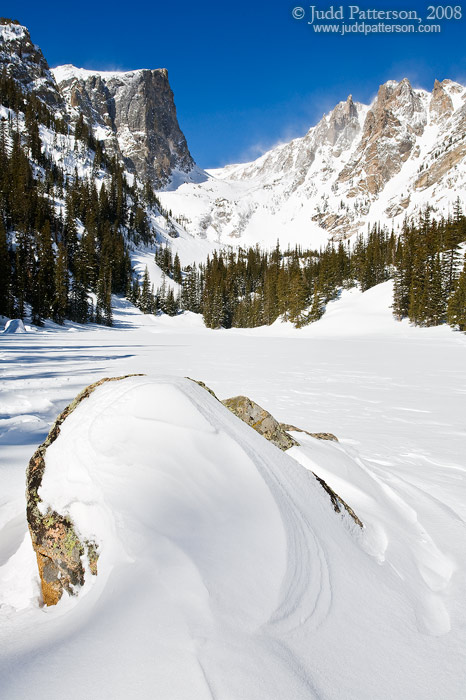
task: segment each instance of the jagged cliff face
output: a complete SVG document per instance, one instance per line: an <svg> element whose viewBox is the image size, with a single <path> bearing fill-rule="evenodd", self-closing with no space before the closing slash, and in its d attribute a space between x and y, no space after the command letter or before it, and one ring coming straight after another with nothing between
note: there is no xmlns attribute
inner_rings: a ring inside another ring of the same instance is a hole
<svg viewBox="0 0 466 700"><path fill-rule="evenodd" d="M98 138L104 141L107 152L121 155L128 170L143 180L149 179L157 189L166 185L174 173L188 173L193 170L194 164L184 136L178 124L173 94L169 84L167 71L163 69L153 70L139 70L121 73L115 72L93 72L67 65L52 70L63 97L75 114L82 113L93 127Z"/></svg>
<svg viewBox="0 0 466 700"><path fill-rule="evenodd" d="M62 100L53 76L45 59L39 47L33 44L28 30L21 25L5 19L0 19L0 66L6 67L10 76L14 78L28 91L36 94L50 106L59 109L62 105Z"/></svg>
<svg viewBox="0 0 466 700"><path fill-rule="evenodd" d="M217 240L239 239L244 244L259 242L273 244L278 237L284 242L321 246L330 238L339 239L367 229L367 224L377 222L400 225L406 214L414 215L428 204L434 207L434 213L447 213L458 196L466 203L466 88L449 80L436 81L432 93L414 88L405 78L402 82L390 81L381 86L373 103L367 106L354 102L351 96L339 104L303 137L279 146L252 163L231 166L210 172L211 180L201 185L181 187L177 192L163 194L164 203L176 214L184 214L190 221L188 228L193 233Z"/></svg>
<svg viewBox="0 0 466 700"><path fill-rule="evenodd" d="M337 183L344 183L351 180L355 181L347 196L356 196L360 193L378 194L392 177L400 171L404 162L409 158L418 136L422 136L427 120L422 97L414 91L407 79L398 84L391 82L380 86L376 100L367 115L359 144L345 167L338 176Z"/></svg>
<svg viewBox="0 0 466 700"><path fill-rule="evenodd" d="M415 215L429 203L435 214L447 213L458 196L466 204L466 87L448 80L436 81L432 92L412 88L408 80L390 81L380 87L372 105L366 106L347 98L302 137L276 147L252 163L233 165L211 172L209 179L194 163L178 123L173 97L166 70L139 70L127 72L96 72L65 65L51 71L39 48L32 43L27 29L10 21L0 20L0 64L29 91L34 92L72 125L83 113L97 140L104 142L107 152L121 158L127 170L143 180L149 179L156 189L171 189L161 193L162 203L177 216L183 216L187 230L196 236L221 242L246 244L286 242L317 246L325 244L329 238L341 239L366 230L368 224L378 222L400 225L406 215ZM57 156L64 164L66 156L61 150Z"/></svg>

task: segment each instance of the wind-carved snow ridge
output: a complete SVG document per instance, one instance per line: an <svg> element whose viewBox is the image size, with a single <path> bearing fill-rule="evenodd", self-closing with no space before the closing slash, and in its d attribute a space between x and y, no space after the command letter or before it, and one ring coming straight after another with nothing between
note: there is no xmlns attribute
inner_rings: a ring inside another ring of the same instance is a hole
<svg viewBox="0 0 466 700"><path fill-rule="evenodd" d="M436 81L432 93L414 87L405 79L400 82L390 81L381 86L373 103L368 106L353 101L352 96L340 103L303 137L277 147L250 163L232 165L209 171L210 179L203 183L181 185L176 192L161 193L161 200L176 214L188 218L187 229L195 235L226 243L274 245L278 237L282 244L299 244L311 247L325 245L329 238L338 240L367 230L367 225L379 222L399 228L406 216L415 216L427 205L433 206L433 216L450 213L457 198L465 205L466 167L466 87L449 80Z"/></svg>
<svg viewBox="0 0 466 700"><path fill-rule="evenodd" d="M173 318L144 315L124 300L116 300L114 329L48 325L34 333L0 335L0 456L3 500L0 504L0 672L3 694L10 700L23 700L34 685L37 700L58 700L69 685L71 699L103 697L147 699L156 690L164 700L227 698L390 700L394 698L463 700L466 677L464 658L466 620L464 444L465 335L443 328L417 328L392 320L390 282L363 293L350 289L330 305L323 319L300 331L283 324L265 328L210 331L192 314ZM56 417L85 386L104 377L144 371L148 376L103 385L70 416L45 460L49 474L40 493L45 503L72 516L80 535L99 544L98 576L87 576L76 598L64 595L56 608L41 609L36 562L25 527L24 468ZM283 454L194 383L180 377L187 375L205 380L220 398L246 392L280 419L307 429L335 433L339 443L318 441L302 433L293 433L301 445ZM355 511L364 523L363 529L335 511L311 471L327 482ZM76 669L86 669L76 685Z"/></svg>

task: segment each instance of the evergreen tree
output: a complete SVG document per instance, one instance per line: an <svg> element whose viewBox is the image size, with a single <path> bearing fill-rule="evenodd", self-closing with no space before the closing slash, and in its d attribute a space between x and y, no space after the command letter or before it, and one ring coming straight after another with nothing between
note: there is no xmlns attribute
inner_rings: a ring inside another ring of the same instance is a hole
<svg viewBox="0 0 466 700"><path fill-rule="evenodd" d="M58 246L58 251L55 268L54 286L53 313L53 319L58 323L62 325L66 317L68 302L68 278L66 254L64 245L61 242Z"/></svg>
<svg viewBox="0 0 466 700"><path fill-rule="evenodd" d="M466 331L466 254L465 256L463 269L458 279L453 293L448 304L447 318L448 322L451 326L456 327L461 331Z"/></svg>
<svg viewBox="0 0 466 700"><path fill-rule="evenodd" d="M54 298L54 288L55 266L50 223L47 219L36 236L36 262L35 285L32 303L32 318L34 323L41 325L44 319L51 317Z"/></svg>
<svg viewBox="0 0 466 700"><path fill-rule="evenodd" d="M179 255L176 253L174 258L173 265L173 277L174 281L180 284L182 283L182 275Z"/></svg>
<svg viewBox="0 0 466 700"><path fill-rule="evenodd" d="M10 281L10 259L6 231L1 218L0 219L0 315L9 316L11 311L12 311Z"/></svg>
<svg viewBox="0 0 466 700"><path fill-rule="evenodd" d="M139 307L144 314L152 313L153 305L153 296L151 292L151 287L149 274L147 266L145 268L139 299Z"/></svg>
<svg viewBox="0 0 466 700"><path fill-rule="evenodd" d="M110 265L108 261L103 261L101 265L97 282L97 296L95 314L95 319L97 323L101 323L111 327L112 324L112 309L111 300L112 278L112 274Z"/></svg>

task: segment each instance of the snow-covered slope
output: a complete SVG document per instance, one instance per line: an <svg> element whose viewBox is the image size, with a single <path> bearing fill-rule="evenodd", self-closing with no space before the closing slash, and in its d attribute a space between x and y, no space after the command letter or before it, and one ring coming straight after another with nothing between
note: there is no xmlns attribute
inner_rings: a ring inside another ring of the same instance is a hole
<svg viewBox="0 0 466 700"><path fill-rule="evenodd" d="M353 102L352 97L340 103L303 137L277 147L251 163L230 166L209 172L211 179L204 183L183 185L176 191L161 194L163 202L178 215L183 214L188 220L188 230L197 235L232 243L273 245L278 237L284 243L298 243L309 246L318 246L330 238L348 237L357 231L366 231L367 223L378 222L400 225L406 215L414 215L428 204L434 208L434 215L449 214L457 197L465 204L466 166L466 88L450 80L436 81L432 93L413 88L406 79L399 83L390 81L381 86L373 103L368 106Z"/></svg>
<svg viewBox="0 0 466 700"><path fill-rule="evenodd" d="M37 606L25 608L19 628L9 613L3 614L2 634L8 633L9 649L25 649L2 675L9 700L24 697L25 689L34 685L36 698L57 698L79 669L86 669L68 696L97 698L102 692L117 698L148 698L155 687L162 698L303 698L382 698L427 696L418 678L420 660L406 653L420 633L440 636L450 631L450 618L437 593L447 585L455 566L450 557L443 555L412 520L410 509L342 447L315 444L314 439L295 451L307 467L343 473L349 492L363 498L369 518L367 532L361 534L355 524L334 513L328 498L309 472L240 422L204 390L185 379L138 377L100 386L66 421L56 442L47 450L46 471L40 494L45 504L72 517L80 533L99 543L99 576L89 579L77 598L63 600L56 610L43 611ZM31 575L19 559L18 573ZM396 575L400 570L410 574L407 580ZM425 599L419 593L425 588L432 591Z"/></svg>
<svg viewBox="0 0 466 700"><path fill-rule="evenodd" d="M317 698L321 700L462 700L466 681L466 592L464 424L465 336L445 328L420 329L388 319L387 284L363 294L348 293L328 307L329 318L341 314L339 338L323 318L308 329L274 328L217 332L203 328L192 314L170 319L142 315L127 302L119 301L113 329L67 325L19 335L0 335L0 418L0 671L2 694L9 700L23 700L33 690L37 700L68 698L177 698ZM38 577L25 520L24 473L28 459L45 436L54 418L83 387L99 378L141 371L151 375L99 390L73 414L48 464L51 470L42 495L49 502L72 513L83 532L100 539L99 576L90 578L77 598L64 597L56 609L40 608ZM296 433L303 446L283 454L221 407L207 392L182 378L187 375L202 379L222 398L241 393L249 395L280 419L310 430L334 432L341 442L326 444ZM349 502L365 523L363 532L336 514L308 470L315 471ZM378 321L371 328L361 322L364 307Z"/></svg>

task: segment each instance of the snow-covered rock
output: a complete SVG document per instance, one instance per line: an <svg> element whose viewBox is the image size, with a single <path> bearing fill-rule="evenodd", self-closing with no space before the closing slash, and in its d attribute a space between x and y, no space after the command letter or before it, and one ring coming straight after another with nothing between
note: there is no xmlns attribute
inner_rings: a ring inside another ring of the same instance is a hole
<svg viewBox="0 0 466 700"><path fill-rule="evenodd" d="M58 110L61 106L62 100L56 84L47 62L38 46L32 43L28 29L17 22L6 19L0 19L0 64L6 68L8 75L14 78L27 92L33 92L53 109Z"/></svg>
<svg viewBox="0 0 466 700"><path fill-rule="evenodd" d="M144 316L126 303L115 310L115 328L52 326L24 336L4 336L0 346L0 459L2 479L0 510L0 670L2 698L25 700L33 687L35 700L61 700L65 687L70 700L107 698L145 700L156 695L166 700L217 698L355 700L463 700L466 681L465 528L464 430L465 336L446 327L416 328L392 318L388 283L372 292L348 292L330 305L322 320L300 330L283 323L270 328L211 330L198 325L193 314L172 318ZM300 432L292 435L301 443L284 454L221 407L207 392L187 380L168 377L130 379L118 399L103 385L66 420L47 464L51 478L40 492L43 502L73 515L80 536L94 537L100 551L97 576L88 575L78 597L64 594L56 607L41 606L36 562L24 514L24 466L64 406L87 384L128 371L202 377L221 398L241 393L252 396L278 419L338 434L339 442L317 440ZM364 530L334 513L328 497L310 473L312 470L353 507L364 523Z"/></svg>
<svg viewBox="0 0 466 700"><path fill-rule="evenodd" d="M7 321L7 322L2 332L5 334L11 334L26 333L27 331L23 322L21 319L11 319Z"/></svg>

